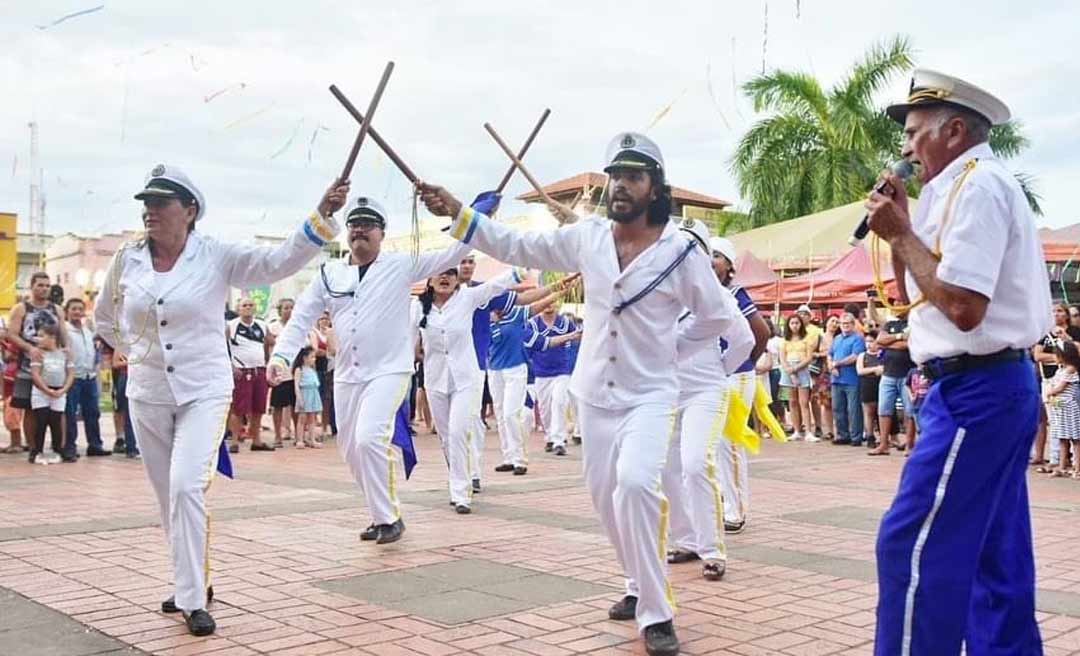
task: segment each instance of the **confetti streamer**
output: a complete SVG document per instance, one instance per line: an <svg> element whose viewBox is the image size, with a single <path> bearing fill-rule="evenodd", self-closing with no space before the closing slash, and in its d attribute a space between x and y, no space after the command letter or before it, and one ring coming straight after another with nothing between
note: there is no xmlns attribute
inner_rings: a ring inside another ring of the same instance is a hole
<svg viewBox="0 0 1080 656"><path fill-rule="evenodd" d="M800 19L801 15L801 0L796 0L796 20Z"/></svg>
<svg viewBox="0 0 1080 656"><path fill-rule="evenodd" d="M732 35L731 42L731 76L733 99L733 104L736 113L740 121L745 122L745 118L741 113L739 106L738 88L737 79L737 56L737 48L736 37Z"/></svg>
<svg viewBox="0 0 1080 656"><path fill-rule="evenodd" d="M276 158L288 150L294 141L305 120L302 116L294 127L288 139L283 146L270 157L271 161Z"/></svg>
<svg viewBox="0 0 1080 656"><path fill-rule="evenodd" d="M235 120L224 127L225 131L253 119L272 109L275 105L275 103L271 103L271 104L259 110Z"/></svg>
<svg viewBox="0 0 1080 656"><path fill-rule="evenodd" d="M44 31L74 18L97 12L104 9L105 5L103 4L98 6L75 12L61 17L45 25L36 25L37 29Z"/></svg>
<svg viewBox="0 0 1080 656"><path fill-rule="evenodd" d="M706 83L707 91L713 103L714 107L721 118L726 127L730 130L731 126L729 122L721 108L712 83L711 63L706 62Z"/></svg>
<svg viewBox="0 0 1080 656"><path fill-rule="evenodd" d="M659 123L671 110L678 101L686 94L687 90L685 87L677 98L666 106L657 114L643 131L643 132L647 132Z"/></svg>
<svg viewBox="0 0 1080 656"><path fill-rule="evenodd" d="M17 172L18 158L16 153L13 157L12 170L12 176L13 180L16 176Z"/></svg>
<svg viewBox="0 0 1080 656"><path fill-rule="evenodd" d="M242 82L237 84L231 85L217 91L207 96L204 96L204 103L208 103L220 96L234 90L242 90L246 88L247 84Z"/></svg>
<svg viewBox="0 0 1080 656"><path fill-rule="evenodd" d="M309 165L312 160L313 150L313 146L320 131L329 131L329 128L320 124L315 127L308 144L307 155L307 161Z"/></svg>
<svg viewBox="0 0 1080 656"><path fill-rule="evenodd" d="M763 76L766 71L767 48L768 42L768 1L765 0L764 5L763 35L762 50L762 63L761 72Z"/></svg>
<svg viewBox="0 0 1080 656"><path fill-rule="evenodd" d="M191 67L194 72L199 72L201 66L206 66L207 62L197 58L194 53L188 53L190 63Z"/></svg>

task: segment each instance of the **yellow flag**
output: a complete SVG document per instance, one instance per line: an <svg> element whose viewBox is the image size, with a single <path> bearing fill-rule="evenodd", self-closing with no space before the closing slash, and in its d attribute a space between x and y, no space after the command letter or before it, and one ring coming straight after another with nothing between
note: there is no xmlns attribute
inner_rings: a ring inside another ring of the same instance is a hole
<svg viewBox="0 0 1080 656"><path fill-rule="evenodd" d="M787 436L779 422L771 411L767 394L765 389L760 379L756 380L753 402L753 407L755 414L761 423L766 427L773 439L779 442L788 442Z"/></svg>
<svg viewBox="0 0 1080 656"><path fill-rule="evenodd" d="M734 444L739 444L743 446L750 452L756 454L760 452L760 436L747 425L750 413L750 409L745 403L737 391L730 390L728 409L724 430L725 437Z"/></svg>

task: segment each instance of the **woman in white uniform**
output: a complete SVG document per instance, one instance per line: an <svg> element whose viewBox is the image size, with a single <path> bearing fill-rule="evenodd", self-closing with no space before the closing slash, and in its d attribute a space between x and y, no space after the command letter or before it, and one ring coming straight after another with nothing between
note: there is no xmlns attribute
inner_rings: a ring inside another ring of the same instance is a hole
<svg viewBox="0 0 1080 656"><path fill-rule="evenodd" d="M163 527L171 547L176 593L162 604L162 612L182 612L191 634L211 635L217 626L205 607L213 595L209 582L209 516L203 500L215 470L230 406L233 377L226 349L223 308L231 287L242 288L274 282L296 273L336 235L339 226L330 215L344 205L349 183L335 182L324 195L317 208L285 242L276 247L226 243L194 231L198 220L205 214L206 204L200 191L180 169L159 165L152 170L145 186L134 198L144 202L145 238L123 246L113 260L95 311L99 337L128 358L129 374L127 392L132 423L148 477L159 503Z"/></svg>
<svg viewBox="0 0 1080 656"><path fill-rule="evenodd" d="M474 311L493 297L521 281L521 277L515 269L476 287L461 287L457 269L451 268L437 275L433 283L421 297L422 309L419 325L424 347L425 385L431 410L449 467L450 502L459 514L471 513L470 459L475 413L479 410L484 380L475 355L472 338L472 319Z"/></svg>

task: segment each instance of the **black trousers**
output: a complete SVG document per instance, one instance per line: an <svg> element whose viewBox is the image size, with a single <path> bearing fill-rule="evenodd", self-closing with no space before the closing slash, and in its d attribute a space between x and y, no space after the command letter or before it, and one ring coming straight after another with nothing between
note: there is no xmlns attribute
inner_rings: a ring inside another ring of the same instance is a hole
<svg viewBox="0 0 1080 656"><path fill-rule="evenodd" d="M35 421L35 428L30 456L32 457L43 452L46 427L51 431L51 444L53 452L59 455L63 450L63 426L65 414L47 407L32 410Z"/></svg>

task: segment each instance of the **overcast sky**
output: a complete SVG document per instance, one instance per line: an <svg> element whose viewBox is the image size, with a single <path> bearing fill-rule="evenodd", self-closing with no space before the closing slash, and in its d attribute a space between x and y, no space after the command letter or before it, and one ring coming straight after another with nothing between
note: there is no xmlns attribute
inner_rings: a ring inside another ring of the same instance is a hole
<svg viewBox="0 0 1080 656"><path fill-rule="evenodd" d="M602 166L606 142L621 129L643 130L670 103L670 111L648 133L662 145L672 183L740 203L728 163L737 140L756 118L735 87L766 68L805 69L831 85L871 44L897 33L911 36L919 64L960 75L998 94L1023 122L1032 147L1009 165L1035 176L1046 214L1041 224L1056 227L1079 221L1080 213L1069 192L1080 180L1080 63L1075 56L1080 4L1060 2L896 2L871 8L864 2L823 0L553 2L435 1L278 3L246 0L172 3L105 0L105 9L40 30L36 28L103 1L0 1L0 81L0 211L15 211L25 221L31 176L28 121L39 123L48 232L98 233L138 227L140 205L130 198L157 162L182 166L203 190L209 210L199 229L231 237L283 232L311 209L344 162L357 126L326 90L334 82L364 109L387 60L397 64L374 124L421 177L448 186L464 200L495 185L509 162L481 128L489 120L515 148L546 106L553 112L526 161L544 183ZM368 141L352 176L353 190L383 200L394 213L391 232L408 227L410 185ZM882 101L903 97L909 80L896 78ZM528 190L520 174L510 183L509 196ZM503 214L524 211L522 203L505 203Z"/></svg>

